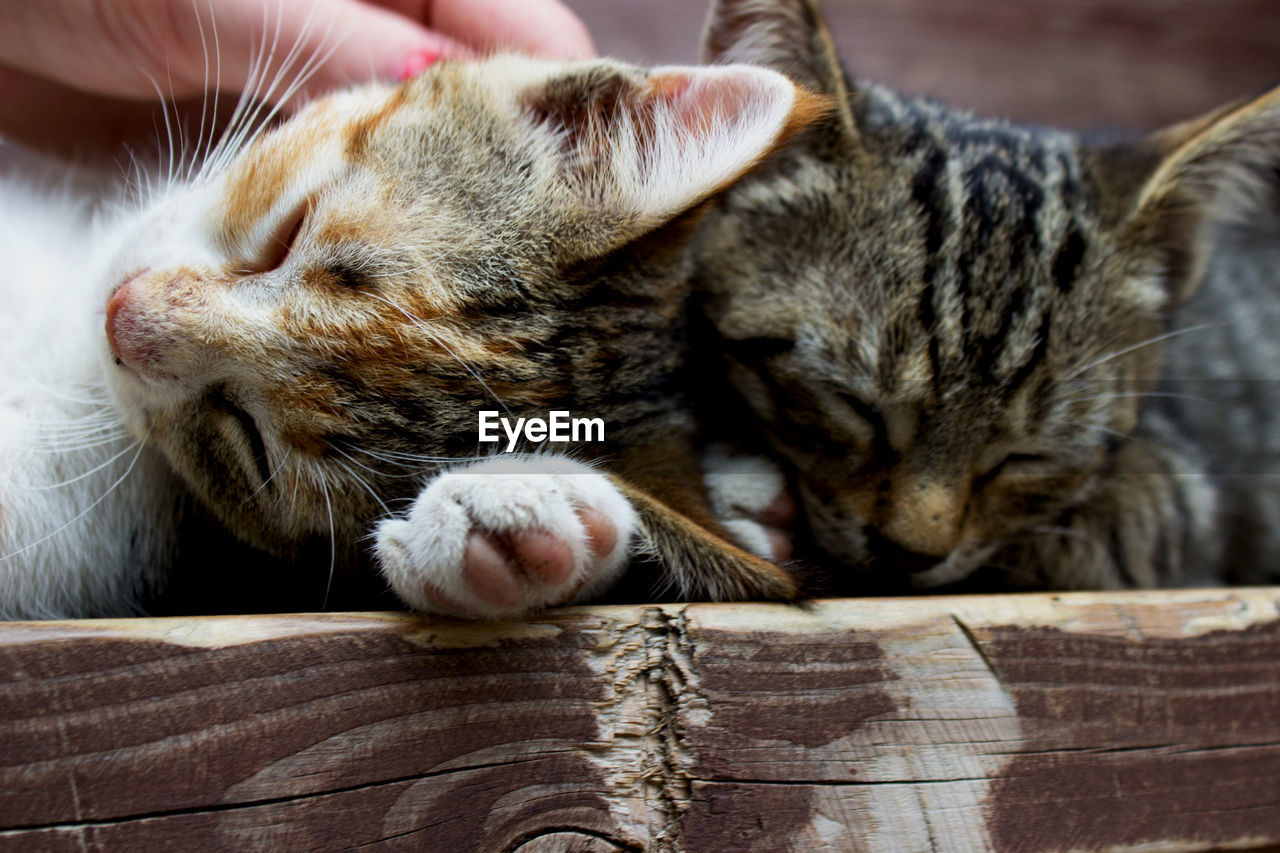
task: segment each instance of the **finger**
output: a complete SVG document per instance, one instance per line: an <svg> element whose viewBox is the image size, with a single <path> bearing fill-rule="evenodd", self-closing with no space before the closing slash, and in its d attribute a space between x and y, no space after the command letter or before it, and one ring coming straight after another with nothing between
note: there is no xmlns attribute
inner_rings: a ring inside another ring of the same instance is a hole
<svg viewBox="0 0 1280 853"><path fill-rule="evenodd" d="M391 81L406 79L439 59L471 56L472 52L459 41L423 26L391 11L351 0L327 0L329 18L323 24L333 34L324 36L316 48L317 52L332 52L326 62L302 88L302 101L336 88L376 79ZM334 44L339 33L342 40Z"/></svg>
<svg viewBox="0 0 1280 853"><path fill-rule="evenodd" d="M556 59L575 59L595 57L594 44L585 26L578 17L558 0L435 0L431 7L429 24L435 29L454 38L478 51L508 50Z"/></svg>
<svg viewBox="0 0 1280 853"><path fill-rule="evenodd" d="M107 98L63 85L46 77L26 73L0 66L0 135L32 147L74 159L93 157L103 151L116 155L121 141L141 150L155 142L157 108L153 102Z"/></svg>
<svg viewBox="0 0 1280 853"><path fill-rule="evenodd" d="M133 0L88 4L87 13L71 0L51 0L46 4L5 4L0 7L0 62L83 90L118 97L153 99L189 96L216 88L237 91L250 87L253 95L277 104L299 89L304 99L344 85L375 79L396 80L413 56L419 67L428 59L470 55L460 42L388 10L353 0L316 0L312 3L262 4L248 0L213 3L167 0L158 11L155 0Z"/></svg>
<svg viewBox="0 0 1280 853"><path fill-rule="evenodd" d="M118 97L137 98L191 94L189 55L200 56L197 17L189 8L185 14L167 14L168 9L157 10L138 0L88 4L71 0L48 0L42 3L6 3L0 6L0 61L11 67L85 91Z"/></svg>
<svg viewBox="0 0 1280 853"><path fill-rule="evenodd" d="M287 109L297 109L311 99L337 88L377 79L398 81L441 58L471 55L461 43L390 11L353 0L318 0L313 4L289 4L279 7L279 18L262 20L233 19L228 24L250 36L237 38L219 34L219 45L233 44L229 51L222 52L223 82L239 89L248 86L267 100L277 104L288 98ZM274 42L277 59L275 68L251 77L254 59Z"/></svg>

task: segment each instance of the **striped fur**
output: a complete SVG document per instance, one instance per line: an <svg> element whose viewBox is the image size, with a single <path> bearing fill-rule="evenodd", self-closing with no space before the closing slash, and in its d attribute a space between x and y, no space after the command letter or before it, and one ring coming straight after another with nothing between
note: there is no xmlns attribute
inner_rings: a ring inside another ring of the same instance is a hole
<svg viewBox="0 0 1280 853"><path fill-rule="evenodd" d="M1277 456L1280 350L1255 331L1280 320L1278 238L1273 220L1242 238L1223 233L1220 223L1266 211L1280 159L1280 90L1131 144L1095 148L1069 133L993 120L846 79L811 0L717 0L705 39L707 60L760 62L838 98L846 105L730 193L709 219L699 246L701 304L734 384L776 452L792 465L817 549L839 566L837 588L852 591L928 588L1103 588L1217 582L1280 564L1280 460ZM1266 378L1251 384L1194 380ZM1248 335L1247 345L1224 345L1232 335Z"/></svg>

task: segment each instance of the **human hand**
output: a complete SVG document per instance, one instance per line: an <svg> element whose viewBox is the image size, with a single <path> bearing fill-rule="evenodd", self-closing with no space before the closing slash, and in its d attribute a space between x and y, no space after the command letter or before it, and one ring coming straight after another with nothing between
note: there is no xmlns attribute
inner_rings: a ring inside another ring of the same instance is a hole
<svg viewBox="0 0 1280 853"><path fill-rule="evenodd" d="M147 131L156 98L179 100L213 90L238 93L250 85L266 102L301 104L309 97L346 84L371 79L401 79L437 59L505 49L557 58L579 58L594 55L592 41L578 18L558 0L281 0L277 4L253 0L100 0L45 0L39 3L0 2L0 132L40 144L98 136L128 136L128 126L145 114ZM254 75L254 59L265 52L274 54L267 73ZM308 80L299 80L304 69L314 71ZM308 61L322 59L324 63L308 69Z"/></svg>

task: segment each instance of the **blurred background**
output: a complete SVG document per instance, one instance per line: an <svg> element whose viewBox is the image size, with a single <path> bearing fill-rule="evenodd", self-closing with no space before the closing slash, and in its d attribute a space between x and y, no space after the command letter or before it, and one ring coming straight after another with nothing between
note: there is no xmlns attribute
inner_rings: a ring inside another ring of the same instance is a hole
<svg viewBox="0 0 1280 853"><path fill-rule="evenodd" d="M1190 117L1228 101L1280 83L1280 0L826 0L823 8L846 65L853 77L876 80L906 92L929 95L988 114L1079 129L1149 128ZM593 31L599 52L639 62L693 63L708 2L699 0L567 0Z"/></svg>

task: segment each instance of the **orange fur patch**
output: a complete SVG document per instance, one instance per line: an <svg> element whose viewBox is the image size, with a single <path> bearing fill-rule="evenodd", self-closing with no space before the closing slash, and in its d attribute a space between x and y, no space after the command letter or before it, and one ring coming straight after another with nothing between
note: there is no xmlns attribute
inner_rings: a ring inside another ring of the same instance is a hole
<svg viewBox="0 0 1280 853"><path fill-rule="evenodd" d="M400 85L381 108L353 123L347 134L346 154L348 159L355 160L363 155L373 135L393 115L403 107L407 100L409 85Z"/></svg>
<svg viewBox="0 0 1280 853"><path fill-rule="evenodd" d="M241 158L228 176L227 193L221 205L220 217L228 246L242 246L293 180L300 162L306 159L306 153L318 147L323 135L319 128L313 128L304 134L301 128L286 137L268 137L256 143Z"/></svg>
<svg viewBox="0 0 1280 853"><path fill-rule="evenodd" d="M778 139L777 148L782 145L803 129L834 112L837 105L833 98L798 87L792 111Z"/></svg>

